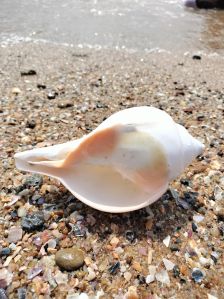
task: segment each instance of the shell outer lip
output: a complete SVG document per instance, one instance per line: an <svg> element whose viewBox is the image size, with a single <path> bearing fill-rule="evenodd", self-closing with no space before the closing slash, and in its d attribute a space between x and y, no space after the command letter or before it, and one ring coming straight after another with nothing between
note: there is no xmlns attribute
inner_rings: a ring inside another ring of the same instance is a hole
<svg viewBox="0 0 224 299"><path fill-rule="evenodd" d="M91 207L98 210L103 212L114 213L120 213L131 212L137 210L138 210L152 204L152 203L156 201L167 191L168 187L168 183L156 194L152 197L140 204L135 206L131 206L117 207L100 204L97 204L85 198L79 194L71 190L67 184L63 179L59 178L57 178L74 196L82 202Z"/></svg>

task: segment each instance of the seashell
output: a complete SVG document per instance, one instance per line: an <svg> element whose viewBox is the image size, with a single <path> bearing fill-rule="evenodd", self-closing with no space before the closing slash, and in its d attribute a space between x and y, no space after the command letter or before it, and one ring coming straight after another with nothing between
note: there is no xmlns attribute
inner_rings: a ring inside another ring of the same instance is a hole
<svg viewBox="0 0 224 299"><path fill-rule="evenodd" d="M89 134L77 140L53 146L26 151L15 155L16 167L22 170L44 174L59 179L65 187L84 203L96 209L108 212L127 212L145 207L157 200L167 190L169 182L178 176L191 161L202 152L204 146L189 134L184 127L174 122L172 118L164 111L151 107L134 107L115 113L103 122Z"/></svg>

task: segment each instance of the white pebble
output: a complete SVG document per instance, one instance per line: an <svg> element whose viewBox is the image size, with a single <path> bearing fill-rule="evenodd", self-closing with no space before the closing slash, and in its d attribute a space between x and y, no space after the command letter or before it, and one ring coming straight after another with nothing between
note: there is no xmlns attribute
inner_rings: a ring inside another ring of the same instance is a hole
<svg viewBox="0 0 224 299"><path fill-rule="evenodd" d="M156 276L157 281L162 282L160 283L165 284L169 285L170 283L170 281L168 273L166 270L161 270L160 272L156 273L155 278Z"/></svg>
<svg viewBox="0 0 224 299"><path fill-rule="evenodd" d="M130 281L132 277L132 274L129 272L125 272L124 275L124 277L126 281Z"/></svg>
<svg viewBox="0 0 224 299"><path fill-rule="evenodd" d="M148 284L154 281L155 279L155 275L148 275L146 278L146 283Z"/></svg>
<svg viewBox="0 0 224 299"><path fill-rule="evenodd" d="M210 265L211 264L211 260L203 257L201 256L199 259L200 264L204 266L206 265Z"/></svg>
<svg viewBox="0 0 224 299"><path fill-rule="evenodd" d="M194 215L193 218L194 222L199 223L204 220L204 216L200 215Z"/></svg>
<svg viewBox="0 0 224 299"><path fill-rule="evenodd" d="M61 271L57 271L57 272L54 276L54 278L58 285L61 284L67 284L68 282L68 274L66 273L62 273Z"/></svg>
<svg viewBox="0 0 224 299"><path fill-rule="evenodd" d="M165 267L167 271L169 271L173 270L173 269L175 265L174 263L169 260L165 258L163 258L163 262Z"/></svg>
<svg viewBox="0 0 224 299"><path fill-rule="evenodd" d="M164 245L167 247L169 247L170 242L171 238L169 235L163 240Z"/></svg>
<svg viewBox="0 0 224 299"><path fill-rule="evenodd" d="M151 275L155 275L157 268L158 267L152 265L148 267L149 271L150 276Z"/></svg>
<svg viewBox="0 0 224 299"><path fill-rule="evenodd" d="M24 207L20 207L19 209L18 207L17 213L18 217L22 218L23 217L27 215L27 211Z"/></svg>
<svg viewBox="0 0 224 299"><path fill-rule="evenodd" d="M88 273L87 278L88 281L93 281L91 280L95 279L96 275L92 268L90 267L86 268L88 269Z"/></svg>

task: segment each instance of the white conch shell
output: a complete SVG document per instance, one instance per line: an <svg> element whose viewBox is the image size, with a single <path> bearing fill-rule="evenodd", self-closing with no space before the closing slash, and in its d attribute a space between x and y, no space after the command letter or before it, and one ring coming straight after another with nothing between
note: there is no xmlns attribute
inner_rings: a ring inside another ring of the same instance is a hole
<svg viewBox="0 0 224 299"><path fill-rule="evenodd" d="M107 119L92 132L77 140L58 145L26 151L15 155L16 165L21 170L45 174L59 179L76 197L91 207L108 212L126 212L142 208L156 201L167 190L169 182L180 174L193 159L202 152L204 146L189 134L185 128L175 123L171 117L163 111L152 107L134 107L115 113Z"/></svg>

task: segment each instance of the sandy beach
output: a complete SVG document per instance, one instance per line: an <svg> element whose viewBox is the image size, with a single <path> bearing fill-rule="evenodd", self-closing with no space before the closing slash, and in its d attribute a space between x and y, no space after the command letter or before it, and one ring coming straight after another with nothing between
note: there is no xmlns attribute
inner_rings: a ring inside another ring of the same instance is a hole
<svg viewBox="0 0 224 299"><path fill-rule="evenodd" d="M185 299L224 299L224 261L223 257L224 223L224 166L223 162L224 148L224 97L223 80L224 58L218 55L199 55L195 53L175 54L167 52L133 53L111 50L87 50L44 43L21 43L0 48L0 253L0 298L39 298L85 298L103 298L150 299L166 298ZM19 151L66 142L88 133L114 112L130 107L142 105L153 106L164 110L206 145L204 153L194 161L176 181L172 182L168 191L161 199L146 209L124 214L108 214L89 208L76 199L57 180L21 172L15 168L14 154ZM55 255L59 250L76 246L83 251L83 260L75 271L67 271L55 264Z"/></svg>

